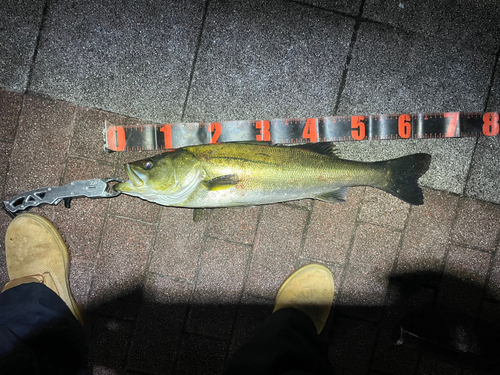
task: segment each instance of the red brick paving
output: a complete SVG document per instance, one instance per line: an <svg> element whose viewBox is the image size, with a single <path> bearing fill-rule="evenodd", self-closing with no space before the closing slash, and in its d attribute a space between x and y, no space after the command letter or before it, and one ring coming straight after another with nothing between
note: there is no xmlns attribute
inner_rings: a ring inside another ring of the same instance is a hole
<svg viewBox="0 0 500 375"><path fill-rule="evenodd" d="M184 373L219 373L228 356L270 312L277 288L289 274L302 265L315 261L326 264L334 273L336 290L334 311L330 320L329 352L339 374L363 374L378 371L386 374L429 373L454 373L457 368L438 357L393 345L391 331L400 320L420 306L428 309L460 306L465 312L493 324L500 311L500 260L499 256L500 210L498 205L424 188L425 202L424 206L410 206L383 192L370 188L351 188L345 203L333 204L309 200L257 207L215 210L208 221L192 222L193 210L160 206L135 198L123 196L108 200L76 199L70 208L46 206L32 210L53 220L68 244L71 257L70 282L76 300L88 310L87 322L91 335L91 369L97 375L127 371L145 374ZM123 162L144 158L152 153L108 154L102 149L102 129L105 119L117 123L132 123L137 120L31 95L21 95L0 90L0 188L5 196L79 179L124 176ZM4 234L10 218L0 211L0 228ZM0 259L0 281L7 281L4 255Z"/></svg>
<svg viewBox="0 0 500 375"><path fill-rule="evenodd" d="M315 202L306 236L304 247L303 255L315 259L322 259L340 264L344 264L353 234L354 224L358 214L360 202L364 192L365 188L351 188L347 194L345 203L332 204L319 201ZM340 220L334 220L334 218L343 218Z"/></svg>
<svg viewBox="0 0 500 375"><path fill-rule="evenodd" d="M34 96L26 95L21 115L19 121L19 125L10 160L9 175L6 181L5 194L10 195L25 191L47 186L59 185L62 174L64 163L73 129L73 123L76 107L66 103Z"/></svg>
<svg viewBox="0 0 500 375"><path fill-rule="evenodd" d="M15 138L17 129L19 116L21 108L23 98L22 94L10 92L0 89L0 139L4 142L13 142Z"/></svg>
<svg viewBox="0 0 500 375"><path fill-rule="evenodd" d="M489 251L493 251L497 242L500 231L500 207L494 204L470 199L463 199L458 210L458 216L452 234L452 241L463 245L475 247Z"/></svg>

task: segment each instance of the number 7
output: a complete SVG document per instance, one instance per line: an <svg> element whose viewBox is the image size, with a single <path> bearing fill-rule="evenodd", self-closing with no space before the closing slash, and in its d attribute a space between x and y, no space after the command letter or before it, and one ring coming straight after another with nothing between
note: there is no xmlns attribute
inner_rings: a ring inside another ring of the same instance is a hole
<svg viewBox="0 0 500 375"><path fill-rule="evenodd" d="M445 119L446 118L450 118L450 120L445 137L455 137L456 130L459 118L459 112L449 112L444 114Z"/></svg>

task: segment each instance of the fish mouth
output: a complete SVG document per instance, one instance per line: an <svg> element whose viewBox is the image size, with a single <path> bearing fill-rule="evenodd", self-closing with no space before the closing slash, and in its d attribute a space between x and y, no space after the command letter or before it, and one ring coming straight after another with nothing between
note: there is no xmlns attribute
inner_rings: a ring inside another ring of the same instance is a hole
<svg viewBox="0 0 500 375"><path fill-rule="evenodd" d="M126 169L129 180L133 185L135 187L139 187L143 186L146 181L147 181L148 177L142 173L138 171L132 166L130 164L126 164L125 169Z"/></svg>
<svg viewBox="0 0 500 375"><path fill-rule="evenodd" d="M148 177L142 173L136 170L130 164L126 164L125 167L129 180L115 185L114 188L117 191L124 192L128 192L133 191L137 188L142 187L148 179Z"/></svg>

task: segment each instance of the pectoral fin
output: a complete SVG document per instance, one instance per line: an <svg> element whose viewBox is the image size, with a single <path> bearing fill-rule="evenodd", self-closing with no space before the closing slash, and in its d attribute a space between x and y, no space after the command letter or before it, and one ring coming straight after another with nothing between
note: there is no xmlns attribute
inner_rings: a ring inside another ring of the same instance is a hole
<svg viewBox="0 0 500 375"><path fill-rule="evenodd" d="M222 190L230 188L235 185L239 182L239 178L235 175L234 174L230 174L230 175L221 176L219 177L213 178L207 181L204 181L203 184L208 190L213 191Z"/></svg>
<svg viewBox="0 0 500 375"><path fill-rule="evenodd" d="M193 221L195 222L199 222L203 220L206 221L209 219L212 214L214 210L215 209L203 208L195 208L193 211Z"/></svg>
<svg viewBox="0 0 500 375"><path fill-rule="evenodd" d="M349 189L349 187L343 187L334 190L330 192L316 197L315 199L316 199L323 201L333 203L344 202L345 200L346 195Z"/></svg>

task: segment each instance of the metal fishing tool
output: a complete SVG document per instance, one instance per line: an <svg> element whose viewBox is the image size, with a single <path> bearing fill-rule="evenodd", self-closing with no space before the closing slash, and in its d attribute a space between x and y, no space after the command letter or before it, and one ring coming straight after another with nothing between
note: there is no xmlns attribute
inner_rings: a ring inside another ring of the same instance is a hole
<svg viewBox="0 0 500 375"><path fill-rule="evenodd" d="M38 206L45 204L56 205L63 201L66 208L70 208L71 199L83 197L94 198L107 198L119 196L120 192L114 191L109 182L123 182L123 180L116 178L105 178L103 179L95 179L74 181L68 184L62 186L41 188L33 190L14 196L3 202L3 207L12 218L16 216L16 213Z"/></svg>

